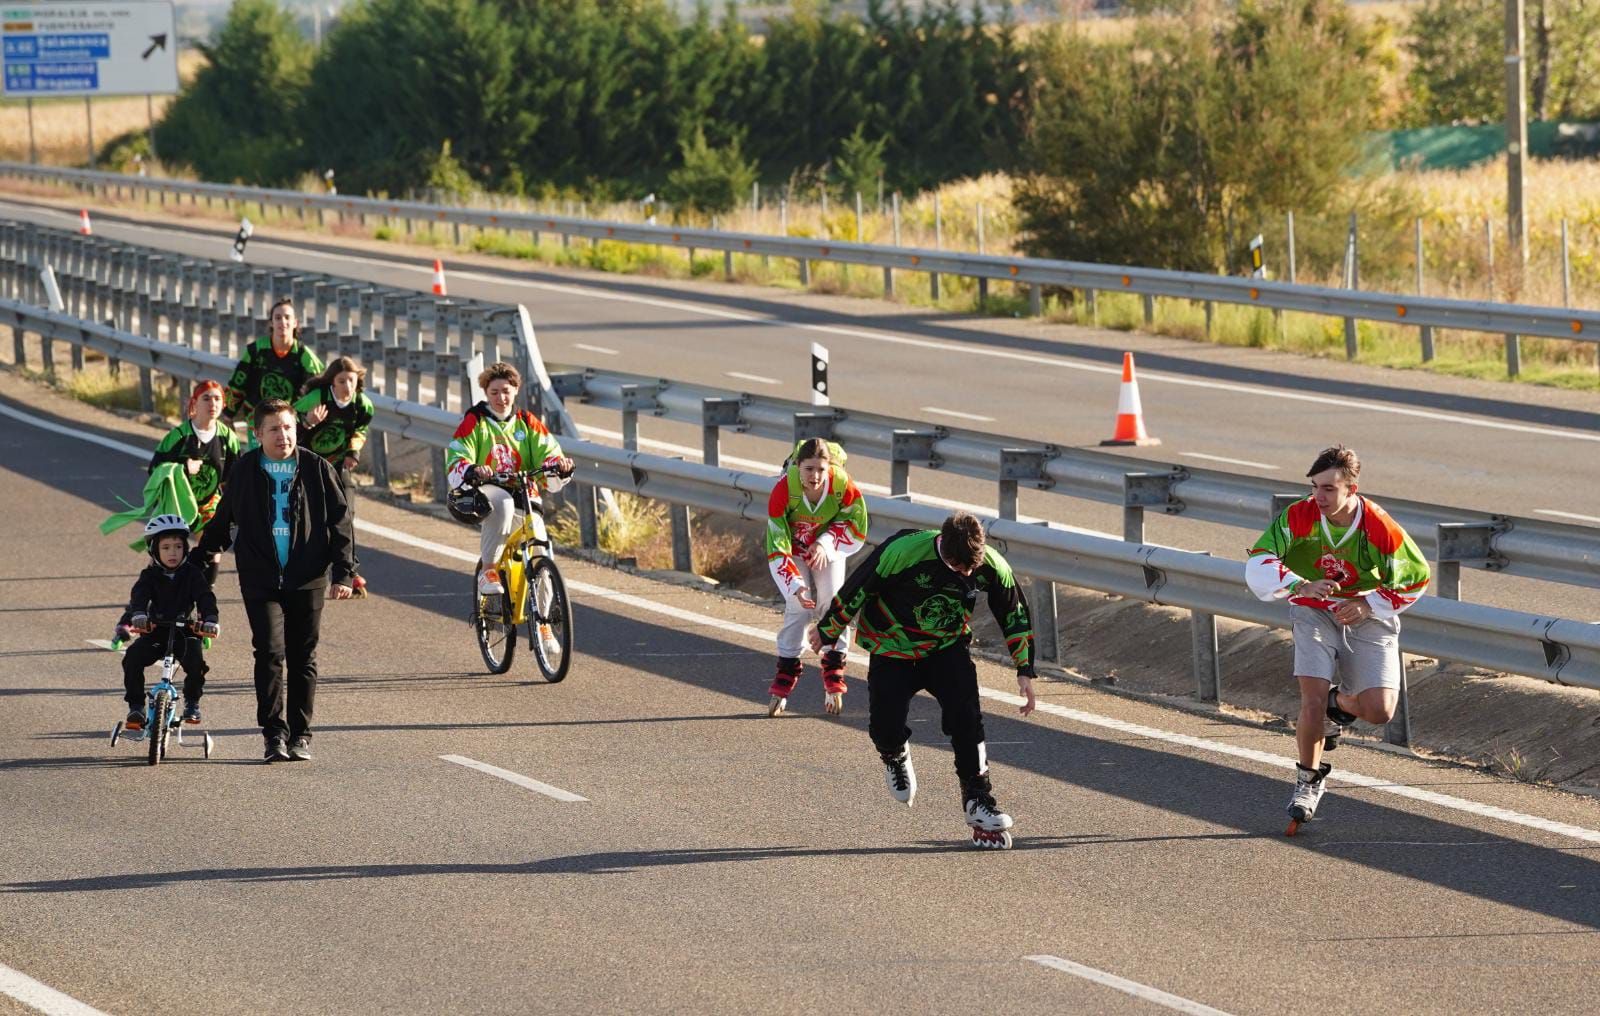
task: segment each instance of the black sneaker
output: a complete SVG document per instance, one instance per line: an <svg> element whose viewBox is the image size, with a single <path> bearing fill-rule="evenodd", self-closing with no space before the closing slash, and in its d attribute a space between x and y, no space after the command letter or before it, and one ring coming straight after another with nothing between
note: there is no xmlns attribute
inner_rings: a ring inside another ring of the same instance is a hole
<svg viewBox="0 0 1600 1016"><path fill-rule="evenodd" d="M125 730L142 730L144 726L146 718L146 712L141 708L131 706L124 723Z"/></svg>
<svg viewBox="0 0 1600 1016"><path fill-rule="evenodd" d="M285 745L284 739L280 737L268 737L266 741L264 756L264 761L268 764L281 761L289 761L291 757Z"/></svg>
<svg viewBox="0 0 1600 1016"><path fill-rule="evenodd" d="M293 739L289 744L287 757L293 761L313 761L313 755L309 752L310 737L302 736Z"/></svg>
<svg viewBox="0 0 1600 1016"><path fill-rule="evenodd" d="M185 703L181 718L182 722L189 724L200 724L202 721L202 715L197 702L189 701Z"/></svg>

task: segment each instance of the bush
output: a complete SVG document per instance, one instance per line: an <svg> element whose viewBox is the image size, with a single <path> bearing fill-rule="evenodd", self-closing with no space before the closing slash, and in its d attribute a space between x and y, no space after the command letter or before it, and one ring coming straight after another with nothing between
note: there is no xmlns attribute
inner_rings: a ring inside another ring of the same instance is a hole
<svg viewBox="0 0 1600 1016"><path fill-rule="evenodd" d="M751 190L758 177L757 167L741 156L739 140L735 138L722 148L712 148L707 143L703 131L697 129L693 137L681 145L683 165L669 173L664 195L675 208L683 208L706 214L718 214L733 210Z"/></svg>
<svg viewBox="0 0 1600 1016"><path fill-rule="evenodd" d="M851 201L856 193L866 197L875 194L884 176L885 169L884 154L888 139L882 136L875 141L866 137L864 125L858 125L852 135L841 142L839 158L835 162L844 198Z"/></svg>

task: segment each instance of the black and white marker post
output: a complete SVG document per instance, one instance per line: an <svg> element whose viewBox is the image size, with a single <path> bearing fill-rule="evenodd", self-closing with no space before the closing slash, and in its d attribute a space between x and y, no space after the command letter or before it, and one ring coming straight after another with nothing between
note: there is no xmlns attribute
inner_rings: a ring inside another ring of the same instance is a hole
<svg viewBox="0 0 1600 1016"><path fill-rule="evenodd" d="M242 218L240 226L232 245L232 249L229 257L236 262L243 262L247 243L253 232L253 226L247 218Z"/></svg>
<svg viewBox="0 0 1600 1016"><path fill-rule="evenodd" d="M829 361L829 350L817 342L811 345L811 403L815 406L828 406L830 402L828 377Z"/></svg>

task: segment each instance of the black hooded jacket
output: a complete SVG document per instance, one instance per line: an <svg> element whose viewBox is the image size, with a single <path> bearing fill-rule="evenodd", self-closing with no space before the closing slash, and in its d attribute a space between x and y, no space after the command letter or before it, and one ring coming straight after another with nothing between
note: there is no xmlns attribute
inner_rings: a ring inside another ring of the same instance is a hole
<svg viewBox="0 0 1600 1016"><path fill-rule="evenodd" d="M230 473L215 515L205 528L193 556L201 563L210 555L232 547L243 595L265 595L284 590L308 590L325 587L330 578L335 584L350 585L354 571L352 521L347 502L333 467L317 453L297 447L297 469L289 499L290 543L287 563L280 568L272 528L274 506L271 485L261 465L262 450L258 447L241 456Z"/></svg>

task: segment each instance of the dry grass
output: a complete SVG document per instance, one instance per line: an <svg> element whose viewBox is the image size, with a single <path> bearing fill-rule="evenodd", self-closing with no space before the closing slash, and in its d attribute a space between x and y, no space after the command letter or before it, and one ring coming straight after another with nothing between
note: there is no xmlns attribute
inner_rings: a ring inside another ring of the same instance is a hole
<svg viewBox="0 0 1600 1016"><path fill-rule="evenodd" d="M34 99L33 110L34 139L40 163L54 165L82 166L87 164L87 122L84 99L80 98ZM125 132L146 129L150 123L150 112L159 121L174 96L153 96L148 113L145 96L121 96L92 99L94 143L98 149ZM0 100L0 159L26 162L29 158L28 108L25 100ZM180 81L187 82L204 63L204 58L197 51L187 50L179 54Z"/></svg>

